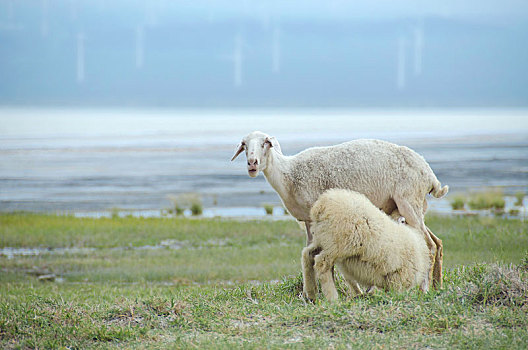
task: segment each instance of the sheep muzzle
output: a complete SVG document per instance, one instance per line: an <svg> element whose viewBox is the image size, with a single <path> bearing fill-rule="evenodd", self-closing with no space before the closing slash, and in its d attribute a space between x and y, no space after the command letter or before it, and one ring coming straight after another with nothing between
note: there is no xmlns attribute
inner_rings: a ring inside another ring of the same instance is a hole
<svg viewBox="0 0 528 350"><path fill-rule="evenodd" d="M259 171L259 163L257 159L250 158L247 162L247 167L248 173L250 177L255 177L258 175Z"/></svg>

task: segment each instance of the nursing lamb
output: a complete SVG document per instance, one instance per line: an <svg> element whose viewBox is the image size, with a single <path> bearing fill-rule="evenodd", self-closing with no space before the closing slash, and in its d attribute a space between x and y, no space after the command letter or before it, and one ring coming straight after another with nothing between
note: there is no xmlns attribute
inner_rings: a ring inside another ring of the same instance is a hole
<svg viewBox="0 0 528 350"><path fill-rule="evenodd" d="M427 280L430 268L429 251L420 231L405 224L397 222L374 206L364 195L349 190L333 189L322 194L311 209L313 241L302 253L303 278L304 282L303 293L309 299L314 300L317 290L316 277L320 280L323 293L328 300L335 301L338 297L332 274L332 269L335 264L349 286L354 289L356 281L368 287L375 286L383 289L406 290L418 285L425 293L429 287Z"/></svg>

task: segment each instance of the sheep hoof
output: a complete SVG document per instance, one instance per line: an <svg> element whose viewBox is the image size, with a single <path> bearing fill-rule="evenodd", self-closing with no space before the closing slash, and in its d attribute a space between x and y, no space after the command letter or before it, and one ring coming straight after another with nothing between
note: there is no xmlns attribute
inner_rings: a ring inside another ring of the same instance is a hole
<svg viewBox="0 0 528 350"><path fill-rule="evenodd" d="M313 297L308 296L306 292L303 291L302 296L303 299L308 302L312 304L316 303L315 302L315 297L311 298Z"/></svg>

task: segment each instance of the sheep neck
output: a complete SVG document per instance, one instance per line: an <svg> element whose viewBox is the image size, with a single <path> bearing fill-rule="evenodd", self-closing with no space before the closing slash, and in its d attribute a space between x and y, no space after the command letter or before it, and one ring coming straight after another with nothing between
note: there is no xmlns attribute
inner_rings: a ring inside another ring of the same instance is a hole
<svg viewBox="0 0 528 350"><path fill-rule="evenodd" d="M283 155L277 151L272 149L268 156L266 168L263 171L263 173L269 184L270 184L283 200L288 197L288 187L286 183L287 179L286 174L288 170L289 166L289 157Z"/></svg>

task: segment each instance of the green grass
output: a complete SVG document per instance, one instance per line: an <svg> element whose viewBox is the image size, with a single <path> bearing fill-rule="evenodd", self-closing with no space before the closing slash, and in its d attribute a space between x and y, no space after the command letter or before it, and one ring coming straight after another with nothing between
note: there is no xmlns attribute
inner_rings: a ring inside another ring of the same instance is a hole
<svg viewBox="0 0 528 350"><path fill-rule="evenodd" d="M241 221L217 219L163 218L78 218L71 216L62 216L21 213L15 214L0 214L0 247L45 247L49 248L70 247L84 247L107 248L126 246L134 247L157 244L166 239L174 239L188 242L192 245L198 246L209 240L220 239L234 240L233 244L244 246L263 242L268 243L281 241L285 238L290 239L297 239L300 243L303 238L298 225L293 221Z"/></svg>
<svg viewBox="0 0 528 350"><path fill-rule="evenodd" d="M424 294L416 290L402 293L376 291L373 295L351 299L344 294L344 284L338 279L341 301L332 305L320 297L313 305L301 299L300 252L306 239L295 221L246 221L176 218L141 219L135 218L93 219L31 214L0 214L0 247L93 248L69 253L7 258L0 255L0 348L267 348L476 348L524 348L528 340L528 320L527 313L528 225L519 220L484 217L427 217L427 225L445 242L445 289ZM37 279L40 270L57 275L63 282L42 282ZM136 249L132 248L158 245L167 240L181 248Z"/></svg>

